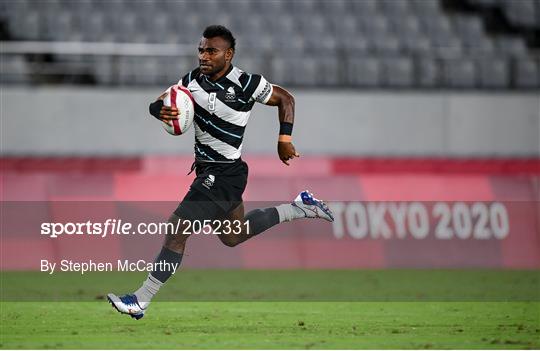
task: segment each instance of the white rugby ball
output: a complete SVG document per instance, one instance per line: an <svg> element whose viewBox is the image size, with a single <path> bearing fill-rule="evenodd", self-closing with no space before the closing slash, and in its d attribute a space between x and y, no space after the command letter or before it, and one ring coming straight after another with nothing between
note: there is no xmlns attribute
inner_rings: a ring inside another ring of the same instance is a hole
<svg viewBox="0 0 540 351"><path fill-rule="evenodd" d="M163 100L164 106L175 107L178 109L179 114L178 119L167 122L163 121L162 126L169 134L178 136L184 134L189 129L193 122L194 116L194 104L192 95L187 88L179 85L173 85L166 90L167 94Z"/></svg>

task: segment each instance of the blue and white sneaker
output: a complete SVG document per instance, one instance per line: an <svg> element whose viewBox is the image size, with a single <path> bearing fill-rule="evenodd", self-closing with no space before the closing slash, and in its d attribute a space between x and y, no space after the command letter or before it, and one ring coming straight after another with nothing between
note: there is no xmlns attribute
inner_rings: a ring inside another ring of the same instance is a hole
<svg viewBox="0 0 540 351"><path fill-rule="evenodd" d="M119 297L114 294L110 293L107 295L107 299L115 309L119 312L123 314L127 314L136 319L141 319L144 315L144 309L140 305L138 301L136 296L132 294L127 294Z"/></svg>
<svg viewBox="0 0 540 351"><path fill-rule="evenodd" d="M334 222L334 217L332 212L324 202L315 198L310 192L306 190L301 192L295 199L292 205L298 208L305 213L305 217L310 218L321 218L326 220L330 222Z"/></svg>

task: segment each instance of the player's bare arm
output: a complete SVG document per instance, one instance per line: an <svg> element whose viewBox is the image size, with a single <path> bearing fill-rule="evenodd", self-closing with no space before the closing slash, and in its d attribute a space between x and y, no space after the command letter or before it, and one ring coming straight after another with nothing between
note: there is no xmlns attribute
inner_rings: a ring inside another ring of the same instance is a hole
<svg viewBox="0 0 540 351"><path fill-rule="evenodd" d="M277 85L273 85L273 92L270 98L266 104L272 106L278 106L278 113L280 124L280 133L277 148L279 157L282 162L288 166L289 165L288 161L294 158L300 156L296 151L294 146L292 143L292 128L294 121L294 117L295 101L293 95L288 92L288 91Z"/></svg>

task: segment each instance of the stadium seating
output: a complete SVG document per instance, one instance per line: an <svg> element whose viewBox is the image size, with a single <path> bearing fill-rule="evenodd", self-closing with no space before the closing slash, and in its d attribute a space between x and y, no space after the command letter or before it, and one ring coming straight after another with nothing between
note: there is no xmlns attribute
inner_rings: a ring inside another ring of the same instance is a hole
<svg viewBox="0 0 540 351"><path fill-rule="evenodd" d="M488 8L498 8L503 11L510 22L515 25L518 26L540 29L540 0L470 0L476 5Z"/></svg>
<svg viewBox="0 0 540 351"><path fill-rule="evenodd" d="M304 86L312 85L405 88L531 89L540 87L538 75L539 58L520 36L487 33L482 17L469 13L446 12L439 0L334 0L330 1L294 0L253 1L235 0L222 1L214 0L166 0L161 2L117 0L100 1L84 0L6 0L1 2L0 20L6 24L10 40L188 44L195 46L203 27L217 21L230 27L238 38L238 65L252 71L262 72L277 83ZM85 70L90 70L99 84L114 85L162 85L177 79L180 74L197 63L192 52L180 58L155 56L108 57L88 56ZM540 0L468 0L473 4L486 8L500 8L512 23L540 29ZM4 83L32 81L24 72L36 72L22 55L1 54L7 64L2 70ZM69 55L55 55L54 60L59 63L70 62ZM177 69L177 73L163 72L162 60L171 69Z"/></svg>
<svg viewBox="0 0 540 351"><path fill-rule="evenodd" d="M540 65L536 62L532 60L528 59L524 59L516 62L515 69L515 77L517 86L525 87L538 88L540 85Z"/></svg>

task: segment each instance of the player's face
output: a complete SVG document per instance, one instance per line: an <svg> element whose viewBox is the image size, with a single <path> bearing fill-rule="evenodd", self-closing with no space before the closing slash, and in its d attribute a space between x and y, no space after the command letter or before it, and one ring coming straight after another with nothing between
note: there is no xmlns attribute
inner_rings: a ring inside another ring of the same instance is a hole
<svg viewBox="0 0 540 351"><path fill-rule="evenodd" d="M220 74L225 72L228 68L233 56L233 50L229 47L229 43L221 37L207 38L202 37L198 49L198 54L200 69L202 73L211 77L218 77Z"/></svg>

